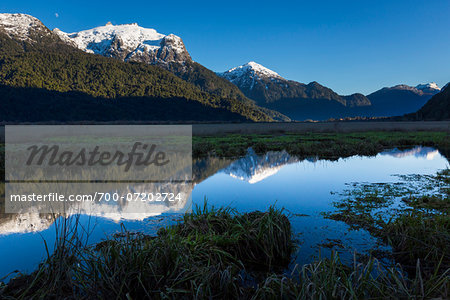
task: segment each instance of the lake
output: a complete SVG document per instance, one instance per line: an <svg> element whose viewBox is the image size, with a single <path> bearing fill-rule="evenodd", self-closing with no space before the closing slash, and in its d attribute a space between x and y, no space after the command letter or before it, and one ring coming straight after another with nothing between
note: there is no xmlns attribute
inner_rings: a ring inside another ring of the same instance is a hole
<svg viewBox="0 0 450 300"><path fill-rule="evenodd" d="M90 214L85 207L79 221L90 232L89 243L95 243L114 233L120 232L123 227L129 230L154 234L159 227L176 222L181 214L191 209L193 205L203 205L206 198L209 206L230 206L241 212L265 210L271 205L284 208L289 216L300 246L294 263L306 263L319 254L328 256L330 249L319 245L339 242L340 246L335 248L349 258L355 250L363 254L375 245L376 241L365 230L349 231L347 224L323 218L321 212L333 211L332 202L338 200L340 196L336 194L348 188L348 183L357 182L394 182L398 180L393 174L433 174L449 165L448 160L435 149L426 147L416 147L411 149L403 150L394 149L380 153L373 157L353 156L332 161L312 159L300 160L283 151L257 155L250 149L245 157L234 159L211 158L194 161L193 174L193 188L190 200L176 204L155 204L154 209L139 213L136 209L132 212L122 205L97 205ZM24 214L0 214L0 278L15 270L29 272L35 269L37 265L46 255L44 239L49 246L53 245L55 237L55 222L49 215L30 213ZM139 187L138 190L152 189L152 185Z"/></svg>

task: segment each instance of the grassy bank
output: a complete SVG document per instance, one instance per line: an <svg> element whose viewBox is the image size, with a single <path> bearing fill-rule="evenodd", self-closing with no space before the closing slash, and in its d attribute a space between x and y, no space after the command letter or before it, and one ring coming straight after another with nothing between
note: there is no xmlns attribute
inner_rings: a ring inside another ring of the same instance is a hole
<svg viewBox="0 0 450 300"><path fill-rule="evenodd" d="M446 156L450 158L450 134L446 132L383 132L346 133L310 133L300 134L296 133L276 134L234 134L211 136L193 136L193 153L194 157L216 156L221 157L237 157L245 155L248 148L251 147L259 154L269 151L274 151L287 150L291 155L295 155L300 158L313 156L321 158L334 159L356 155L374 155L386 149L396 148L405 148L419 145L423 146L436 147Z"/></svg>
<svg viewBox="0 0 450 300"><path fill-rule="evenodd" d="M423 298L448 296L449 277L445 274L424 278L419 271L415 276L406 277L399 266L386 268L373 258L347 266L340 261L336 254L327 259L318 259L310 264L294 267L291 273L285 273L295 249L289 219L282 211L271 208L267 212L238 213L231 209L209 209L205 206L185 215L182 222L159 230L155 237L125 231L95 245L87 247L78 237L77 223L64 222L60 228L56 251L45 260L36 271L28 275L20 275L6 284L0 285L0 299L60 299L155 299L222 299L226 298L241 299L351 299L374 298Z"/></svg>

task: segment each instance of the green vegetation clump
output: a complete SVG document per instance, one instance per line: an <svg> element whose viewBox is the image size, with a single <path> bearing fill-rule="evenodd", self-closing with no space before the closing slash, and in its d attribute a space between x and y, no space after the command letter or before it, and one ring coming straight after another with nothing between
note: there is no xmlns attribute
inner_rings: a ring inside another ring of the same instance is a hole
<svg viewBox="0 0 450 300"><path fill-rule="evenodd" d="M450 275L450 241L449 170L447 169L433 176L427 175L420 175L400 176L403 181L395 183L361 184L354 184L351 190L345 193L345 198L334 203L336 211L324 214L328 218L347 223L351 229L365 229L384 243L392 248L392 258L399 263L410 275L420 271L422 277L429 279L442 274Z"/></svg>
<svg viewBox="0 0 450 300"><path fill-rule="evenodd" d="M268 212L255 212L240 214L230 209L209 210L205 205L202 210L198 210L192 214L186 214L182 223L159 231L160 236L169 234L183 237L187 239L192 240L211 243L219 246L234 257L238 257L244 264L245 266L258 269L273 268L283 268L289 264L294 245L292 239L292 232L290 223L287 217L278 211L271 207Z"/></svg>
<svg viewBox="0 0 450 300"><path fill-rule="evenodd" d="M276 268L285 269L290 261L294 248L290 223L282 211L271 208L266 212L256 212L245 214L239 214L231 209L207 209L206 206L184 217L184 222L161 230L155 237L137 233L124 232L93 246L84 246L75 236L74 226L63 226L55 252L31 275L23 275L11 280L0 292L0 297L23 298L106 298L124 299L163 298L241 298L251 290L251 284L247 284L245 280L251 280L260 274Z"/></svg>

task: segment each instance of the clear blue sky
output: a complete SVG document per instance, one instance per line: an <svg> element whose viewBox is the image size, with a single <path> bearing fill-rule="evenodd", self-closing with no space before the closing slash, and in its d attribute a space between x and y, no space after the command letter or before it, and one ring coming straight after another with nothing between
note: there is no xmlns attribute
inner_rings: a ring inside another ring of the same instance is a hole
<svg viewBox="0 0 450 300"><path fill-rule="evenodd" d="M382 87L403 83L411 85L433 81L441 86L450 81L450 0L420 0L326 1L213 1L151 1L147 0L137 1L57 1L5 0L0 2L0 11L28 13L38 18L51 29L57 27L66 32L77 31L103 25L109 21L116 24L137 22L140 26L153 28L164 34L173 33L182 37L194 60L215 71L222 71L253 60L277 72L285 78L304 82L317 81L342 94L360 92L367 94Z"/></svg>

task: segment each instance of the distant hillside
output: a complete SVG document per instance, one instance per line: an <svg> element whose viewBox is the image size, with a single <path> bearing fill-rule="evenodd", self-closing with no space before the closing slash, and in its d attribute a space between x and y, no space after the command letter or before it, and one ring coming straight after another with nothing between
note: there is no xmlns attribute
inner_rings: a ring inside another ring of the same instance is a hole
<svg viewBox="0 0 450 300"><path fill-rule="evenodd" d="M411 119L422 120L450 120L450 82L441 90L441 92L435 95L419 110L416 113L408 115L407 118Z"/></svg>

